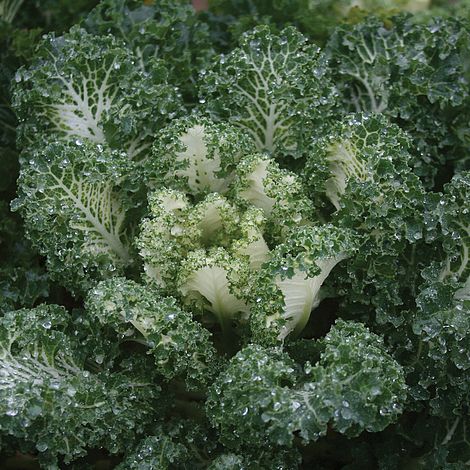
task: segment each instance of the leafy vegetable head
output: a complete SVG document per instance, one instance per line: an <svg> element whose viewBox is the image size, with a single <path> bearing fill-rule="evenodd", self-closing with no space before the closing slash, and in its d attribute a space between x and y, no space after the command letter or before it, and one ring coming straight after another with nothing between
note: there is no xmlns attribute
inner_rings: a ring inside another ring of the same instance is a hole
<svg viewBox="0 0 470 470"><path fill-rule="evenodd" d="M45 469L98 467L98 458L119 469L298 470L302 468L465 468L470 462L468 435L470 400L470 231L469 30L467 0L450 6L425 0L211 0L208 11L195 11L186 0L103 0L75 27L66 24L72 13L93 0L0 1L0 399L0 461L10 468L10 459L34 459ZM326 44L322 51L310 41Z"/></svg>

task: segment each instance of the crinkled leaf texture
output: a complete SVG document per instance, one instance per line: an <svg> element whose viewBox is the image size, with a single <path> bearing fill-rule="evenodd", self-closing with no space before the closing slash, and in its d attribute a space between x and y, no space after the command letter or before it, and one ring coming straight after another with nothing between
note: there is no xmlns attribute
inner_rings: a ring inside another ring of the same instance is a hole
<svg viewBox="0 0 470 470"><path fill-rule="evenodd" d="M324 58L317 47L307 43L307 39L292 27L284 29L278 34L271 33L269 26L260 26L240 37L240 46L221 58L208 72L201 75L201 101L205 104L210 115L218 119L226 119L249 134L258 150L264 150L299 157L303 154L304 138L311 138L312 129L316 134L326 121L335 97L334 87L330 83Z"/></svg>
<svg viewBox="0 0 470 470"><path fill-rule="evenodd" d="M29 155L21 170L18 197L12 204L13 210L19 210L25 222L26 235L47 259L49 271L54 278L74 292L78 293L90 288L92 280L107 277L121 271L131 263L127 214L129 203L123 190L119 191L119 184L124 178L129 168L129 162L125 154L115 151L110 151L98 144L77 141L68 143L54 142L36 150Z"/></svg>
<svg viewBox="0 0 470 470"><path fill-rule="evenodd" d="M101 145L106 144L124 151L134 160L146 157L145 151L150 147L151 136L182 108L177 89L167 83L167 70L164 64L158 61L149 62L147 71L142 71L135 67L136 58L123 41L111 36L94 36L79 28L72 28L70 32L58 37L50 35L39 46L36 60L30 68L19 69L16 75L13 103L21 122L18 130L20 143L24 146L52 138L88 140Z"/></svg>
<svg viewBox="0 0 470 470"><path fill-rule="evenodd" d="M153 423L158 405L157 401L159 390L137 365L131 374L119 370L93 373L86 369L84 352L66 332L70 316L61 306L43 305L34 309L7 312L0 320L0 428L3 432L33 443L44 461L54 462L56 457L60 455L67 461L86 454L88 448L103 447L110 452L120 452L128 446Z"/></svg>
<svg viewBox="0 0 470 470"><path fill-rule="evenodd" d="M338 321L323 342L324 351L316 365L307 364L303 371L283 350L274 348L268 349L255 345L248 346L235 356L210 390L207 408L211 420L219 429L223 442L231 449L243 448L246 443L255 441L258 446L269 445L292 445L294 433L298 433L306 441L315 441L325 434L329 425L341 433L351 436L355 436L366 430L372 432L380 431L396 420L403 410L407 393L403 368L388 354L381 338L370 332L360 323Z"/></svg>

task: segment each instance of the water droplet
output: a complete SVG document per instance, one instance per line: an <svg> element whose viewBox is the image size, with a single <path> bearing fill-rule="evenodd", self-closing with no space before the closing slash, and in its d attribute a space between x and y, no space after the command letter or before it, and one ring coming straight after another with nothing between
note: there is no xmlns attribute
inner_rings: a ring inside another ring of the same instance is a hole
<svg viewBox="0 0 470 470"><path fill-rule="evenodd" d="M371 394L372 396L376 396L380 394L380 387L376 386L375 386L371 388Z"/></svg>
<svg viewBox="0 0 470 470"><path fill-rule="evenodd" d="M50 388L54 390L58 390L60 387L61 383L58 381L52 381L50 384Z"/></svg>
<svg viewBox="0 0 470 470"><path fill-rule="evenodd" d="M386 416L390 414L390 410L386 408L382 408L379 410L379 414L382 416Z"/></svg>
<svg viewBox="0 0 470 470"><path fill-rule="evenodd" d="M47 443L42 442L38 442L36 445L36 449L40 452L45 452L48 448L48 447Z"/></svg>

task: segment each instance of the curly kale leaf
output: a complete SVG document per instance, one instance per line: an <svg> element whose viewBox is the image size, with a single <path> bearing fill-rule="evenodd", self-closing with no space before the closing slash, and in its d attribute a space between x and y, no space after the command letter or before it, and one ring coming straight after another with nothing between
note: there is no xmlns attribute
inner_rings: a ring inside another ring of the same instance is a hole
<svg viewBox="0 0 470 470"><path fill-rule="evenodd" d="M275 348L268 349L255 345L248 346L236 355L212 387L207 403L207 410L210 418L220 431L222 442L232 449L243 447L244 443L255 441L259 447L276 445L291 446L296 432L305 441L315 441L325 434L329 425L341 433L350 436L357 436L363 431L378 432L396 420L403 410L407 392L403 368L387 353L382 339L358 323L338 321L323 342L324 350L317 365L306 365L303 371L284 352Z"/></svg>
<svg viewBox="0 0 470 470"><path fill-rule="evenodd" d="M409 293L415 287L410 285L408 263L414 270L415 247L424 238L424 206L425 192L421 183L410 167L411 158L409 137L397 126L390 123L385 116L361 114L354 114L346 117L332 127L329 133L314 142L305 167L304 178L312 196L332 223L340 227L354 230L358 238L358 251L345 264L347 274L341 287L347 295L344 300L350 305L356 303L371 306L382 319L394 316L394 310L408 301Z"/></svg>
<svg viewBox="0 0 470 470"><path fill-rule="evenodd" d="M256 150L248 136L235 127L223 122L216 123L204 116L196 114L189 117L175 120L158 133L157 137L152 150L152 157L146 166L151 185L157 187L161 185L182 191L197 198L208 193L213 192L224 194L233 178L233 172L242 157Z"/></svg>
<svg viewBox="0 0 470 470"><path fill-rule="evenodd" d="M412 164L415 172L431 187L436 173L443 168L446 159L458 160L467 157L469 146L464 136L467 132L469 118L468 109L469 97L465 66L469 40L468 24L459 19L434 19L424 24L417 24L412 17L401 15L385 21L372 17L356 25L344 25L336 29L328 41L325 52L329 59L334 81L340 91L339 112L360 112L383 114L411 134L415 145Z"/></svg>
<svg viewBox="0 0 470 470"><path fill-rule="evenodd" d="M19 69L15 77L13 104L20 120L18 131L19 140L24 147L55 138L71 140L86 139L98 144L106 144L127 152L130 158L138 159L145 157L145 151L150 145L150 136L168 122L168 118L181 110L181 103L177 90L167 83L167 69L160 61L152 61L145 72L135 68L136 58L121 40L110 36L95 36L75 27L59 38L49 34L38 46L36 58L31 67Z"/></svg>
<svg viewBox="0 0 470 470"><path fill-rule="evenodd" d="M74 340L66 334L69 318L67 313L61 306L43 305L33 309L8 312L0 321L0 406L1 410L0 431L33 443L44 460L53 460L62 455L67 462L86 454L88 448L103 447L112 453L120 452L130 446L152 423L159 407L157 401L159 388L136 369L129 374L118 370L91 373L84 366L84 352Z"/></svg>
<svg viewBox="0 0 470 470"><path fill-rule="evenodd" d="M93 279L100 279L121 272L131 261L127 212L130 205L125 193L119 186L129 169L129 163L125 154L109 151L98 145L78 141L67 143L52 143L36 150L27 157L20 174L18 198L12 203L13 210L19 210L25 221L26 235L47 259L48 268L52 276L75 293L88 289Z"/></svg>
<svg viewBox="0 0 470 470"><path fill-rule="evenodd" d="M301 333L309 320L310 316L322 299L322 286L336 265L356 252L354 233L347 230L341 230L329 224L318 227L300 227L292 231L284 242L274 248L270 257L252 277L248 297L252 305L251 326L255 340L261 344L271 344L282 341L290 334L295 337Z"/></svg>
<svg viewBox="0 0 470 470"><path fill-rule="evenodd" d="M183 378L189 388L197 388L209 383L218 371L218 362L214 348L210 341L210 332L192 318L191 314L181 309L174 298L161 296L157 290L147 286L145 287L127 279L120 277L101 282L89 292L86 305L89 314L104 325L108 325L118 332L129 338L134 336L137 341L142 335L149 349L148 353L155 357L155 370L169 380L176 377ZM137 334L131 333L134 328Z"/></svg>
<svg viewBox="0 0 470 470"><path fill-rule="evenodd" d="M240 46L225 56L221 56L216 64L206 73L201 73L201 103L205 104L210 115L216 119L227 120L250 135L258 150L299 157L303 154L305 141L313 131L316 135L326 121L336 93L329 80L325 61L316 46L307 43L307 39L294 28L286 28L278 34L273 34L267 26L260 26L242 36Z"/></svg>
<svg viewBox="0 0 470 470"><path fill-rule="evenodd" d="M189 103L194 103L197 75L198 71L210 60L213 54L212 44L209 39L209 32L206 24L198 20L193 8L188 3L165 0L156 2L142 2L134 0L106 0L100 2L98 6L89 14L83 24L84 28L89 32L95 35L106 36L110 34L124 41L127 47L131 49L136 59L135 66L143 72L147 71L155 59L163 60L169 69L169 78L171 83L181 88L185 97Z"/></svg>

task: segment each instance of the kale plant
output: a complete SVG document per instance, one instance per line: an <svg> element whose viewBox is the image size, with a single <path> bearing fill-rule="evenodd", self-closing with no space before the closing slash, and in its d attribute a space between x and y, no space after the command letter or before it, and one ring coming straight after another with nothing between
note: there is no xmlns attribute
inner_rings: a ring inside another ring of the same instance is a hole
<svg viewBox="0 0 470 470"><path fill-rule="evenodd" d="M56 26L57 32L47 32L34 46L7 39L6 68L0 77L7 104L0 109L2 173L0 187L0 461L20 469L24 459L37 468L100 468L100 462L117 469L295 470L300 469L461 469L470 465L469 423L470 393L470 151L469 22L467 1L452 7L421 0L341 1L213 1L208 12L197 12L184 0L103 0L71 28ZM11 29L15 17L21 27L29 10L19 1L0 1L0 20ZM43 7L60 12L62 2L49 2Z"/></svg>

